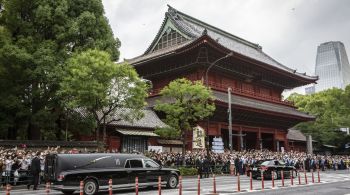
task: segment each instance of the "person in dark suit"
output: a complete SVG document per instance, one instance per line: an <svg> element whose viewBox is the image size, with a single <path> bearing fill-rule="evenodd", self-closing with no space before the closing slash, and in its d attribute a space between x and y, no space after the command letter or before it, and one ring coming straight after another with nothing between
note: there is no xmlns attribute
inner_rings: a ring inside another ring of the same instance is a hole
<svg viewBox="0 0 350 195"><path fill-rule="evenodd" d="M202 179L203 173L203 164L201 158L197 158L196 162L196 166L198 174L199 174L201 179Z"/></svg>
<svg viewBox="0 0 350 195"><path fill-rule="evenodd" d="M30 186L33 185L33 190L37 190L38 185L39 181L39 175L41 170L40 167L40 157L39 159L40 152L37 152L34 158L32 159L30 168L30 172L32 176L32 180L28 182L27 189L30 189Z"/></svg>
<svg viewBox="0 0 350 195"><path fill-rule="evenodd" d="M234 158L235 172L236 177L239 173L239 162L240 160L238 156L236 156L235 160Z"/></svg>
<svg viewBox="0 0 350 195"><path fill-rule="evenodd" d="M208 157L205 157L204 161L203 162L203 166L204 176L205 178L209 178L210 165L210 161Z"/></svg>

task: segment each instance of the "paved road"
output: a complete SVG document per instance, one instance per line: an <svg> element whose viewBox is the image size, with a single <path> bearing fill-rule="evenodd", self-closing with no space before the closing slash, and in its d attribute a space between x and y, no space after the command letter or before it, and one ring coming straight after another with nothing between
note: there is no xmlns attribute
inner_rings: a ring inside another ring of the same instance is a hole
<svg viewBox="0 0 350 195"><path fill-rule="evenodd" d="M302 173L301 181L301 185L298 185L298 178L295 178L293 187L289 178L285 180L285 187L282 187L282 183L281 180L275 180L275 189L272 189L272 184L270 180L264 180L264 191L261 190L261 180L253 180L253 191L249 191L249 178L245 176L240 176L241 192L237 192L237 177L231 176L216 176L217 193L221 195L242 194L247 194L251 195L260 194L271 194L298 195L302 194L311 195L311 194L338 195L350 194L350 171L329 171L327 172L321 172L321 182L317 184L317 174L315 174L315 183L312 183L311 173L307 173L308 184L305 184L304 176ZM187 178L183 180L183 195L190 195L197 194L197 178ZM204 195L212 194L213 190L213 178L208 178L200 180L201 190L201 194ZM45 190L29 191L25 189L13 190L10 195L18 195L22 194L35 195L46 195ZM140 189L139 194L142 195L153 195L157 194L157 188L152 189ZM161 194L172 195L179 195L178 189L171 190L163 189ZM114 191L114 194L135 195L134 189L124 191ZM61 195L62 193L53 190L50 194L55 195ZM101 192L100 195L106 195L109 193Z"/></svg>

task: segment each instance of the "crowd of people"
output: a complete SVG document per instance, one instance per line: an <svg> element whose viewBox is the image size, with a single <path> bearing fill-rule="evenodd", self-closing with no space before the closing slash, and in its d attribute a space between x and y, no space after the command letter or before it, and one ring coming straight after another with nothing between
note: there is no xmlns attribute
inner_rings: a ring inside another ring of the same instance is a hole
<svg viewBox="0 0 350 195"><path fill-rule="evenodd" d="M220 154L210 152L208 157L206 150L198 150L196 151L187 151L184 158L185 165L197 169L200 175L204 174L204 177L208 177L210 172L213 172L214 167L223 173L227 173L231 171L233 167L235 173L243 174L248 166L260 160L274 159L283 162L287 165L294 166L298 169L304 169L309 171L313 169L327 170L331 169L336 170L346 169L350 168L350 156L346 155L312 155L301 152L274 152L266 150L257 150L235 151L232 152L226 151ZM65 150L58 147L54 148L48 148L40 150L32 150L24 148L16 148L8 149L0 148L0 180L3 185L11 182L11 184L15 185L20 182L21 174L29 175L27 174L29 173L35 181L35 174L39 178L39 174L43 175L45 164L45 155L53 153L86 153L92 151L75 149ZM183 159L181 153L169 152L162 152L150 151L145 153L145 155L153 159L163 166L176 167L182 166ZM34 184L34 190L39 180L28 184ZM33 166L33 162L35 162L36 166Z"/></svg>
<svg viewBox="0 0 350 195"><path fill-rule="evenodd" d="M207 172L213 172L214 168L218 168L223 172L227 172L231 171L233 166L235 174L244 174L247 168L251 165L260 160L277 160L289 166L293 166L300 170L301 169L309 171L319 169L323 171L332 169L335 170L342 170L350 168L350 155L312 155L302 152L274 152L266 150L253 150L235 151L231 152L227 151L221 154L209 152L209 157L204 149L200 151L187 151L184 158L186 166L198 168L198 174L204 173L206 178ZM181 153L161 152L152 151L145 155L147 155L163 166L181 166L183 161Z"/></svg>

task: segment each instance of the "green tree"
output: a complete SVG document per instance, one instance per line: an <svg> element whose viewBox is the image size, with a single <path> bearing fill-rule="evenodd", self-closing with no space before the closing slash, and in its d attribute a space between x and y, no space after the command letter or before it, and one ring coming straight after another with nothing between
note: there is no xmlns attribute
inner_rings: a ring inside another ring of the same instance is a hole
<svg viewBox="0 0 350 195"><path fill-rule="evenodd" d="M164 103L158 102L154 109L165 113L166 117L165 122L172 128L176 131L180 132L181 138L183 142L182 148L183 164L185 164L185 159L184 159L186 143L186 136L188 131L193 131L193 128L197 126L198 122L206 117L210 116L215 110L215 106L213 102L212 92L199 81L193 82L183 78L172 81L168 86L164 87L160 93L165 99L169 99L168 103Z"/></svg>
<svg viewBox="0 0 350 195"><path fill-rule="evenodd" d="M101 0L62 0L58 1L36 0L1 0L0 4L3 9L0 13L0 76L1 80L0 91L0 98L6 97L0 103L0 127L2 132L8 132L11 138L17 137L17 131L26 130L28 139L42 139L41 132L51 131L57 129L56 138L60 139L60 131L65 128L61 126L61 120L64 116L65 110L60 107L61 103L56 95L64 68L66 60L74 53L85 51L89 49L98 49L108 52L113 60L118 60L120 42L114 36L106 18Z"/></svg>
<svg viewBox="0 0 350 195"><path fill-rule="evenodd" d="M344 90L335 88L326 90L321 92L305 96L297 94L292 94L288 99L294 102L295 106L300 110L311 114L316 116L316 120L312 122L307 122L298 124L297 128L302 130L303 133L310 134L314 137L313 138L319 142L319 144L329 144L336 145L340 146L343 142L344 135L338 131L339 129L345 127L350 127L350 85Z"/></svg>
<svg viewBox="0 0 350 195"><path fill-rule="evenodd" d="M96 122L96 139L99 140L99 127L103 126L103 139L105 142L106 136L106 125L110 122L123 119L130 120L137 119L143 116L141 110L145 105L145 99L147 96L147 83L140 79L132 66L125 64L116 64L111 61L110 55L106 52L95 50L89 50L73 56L67 63L65 73L60 85L60 89L58 93L64 100L65 106L73 110L82 109L82 112L86 112L92 116Z"/></svg>

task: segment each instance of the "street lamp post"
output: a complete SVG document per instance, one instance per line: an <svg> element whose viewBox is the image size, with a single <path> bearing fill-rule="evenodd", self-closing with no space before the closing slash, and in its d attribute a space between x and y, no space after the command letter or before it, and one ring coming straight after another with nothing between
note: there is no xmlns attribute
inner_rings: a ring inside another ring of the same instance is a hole
<svg viewBox="0 0 350 195"><path fill-rule="evenodd" d="M228 108L229 120L228 118L229 122L229 128L228 126L229 132L229 147L231 153L233 149L232 136L232 114L231 110L232 112L231 105L231 92L232 90L229 86L228 91Z"/></svg>
<svg viewBox="0 0 350 195"><path fill-rule="evenodd" d="M229 57L233 55L233 53L231 52L226 55L216 60L210 64L206 70L205 77L205 83L208 88L209 88L208 78L208 74L210 70L215 64L221 60ZM208 135L209 131L209 115L207 118L206 138L206 142L207 154L208 158L210 154L209 151L209 133Z"/></svg>

